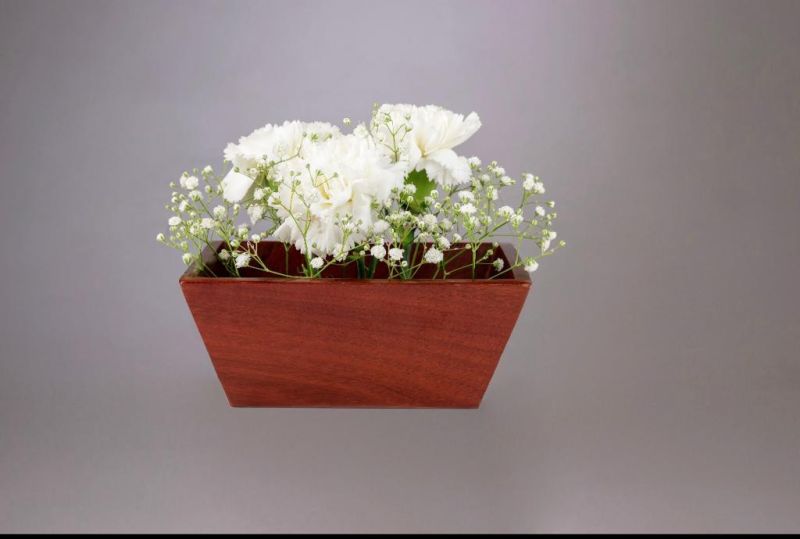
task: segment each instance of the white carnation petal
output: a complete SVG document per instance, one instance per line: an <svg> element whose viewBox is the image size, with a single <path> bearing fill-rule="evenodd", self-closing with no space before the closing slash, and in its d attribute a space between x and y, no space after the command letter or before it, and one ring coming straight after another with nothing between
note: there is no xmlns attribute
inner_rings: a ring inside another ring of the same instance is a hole
<svg viewBox="0 0 800 539"><path fill-rule="evenodd" d="M223 198L229 202L238 202L243 199L254 182L251 178L232 169L221 182L223 189Z"/></svg>
<svg viewBox="0 0 800 539"><path fill-rule="evenodd" d="M471 170L468 161L465 157L459 156L452 150L448 149L443 149L434 152L420 162L423 166L429 178L444 187L450 187L456 185L460 185L469 182L471 175Z"/></svg>
<svg viewBox="0 0 800 539"><path fill-rule="evenodd" d="M478 115L474 112L471 112L460 124L456 122L457 127L450 141L451 147L454 147L461 144L470 138L482 125Z"/></svg>

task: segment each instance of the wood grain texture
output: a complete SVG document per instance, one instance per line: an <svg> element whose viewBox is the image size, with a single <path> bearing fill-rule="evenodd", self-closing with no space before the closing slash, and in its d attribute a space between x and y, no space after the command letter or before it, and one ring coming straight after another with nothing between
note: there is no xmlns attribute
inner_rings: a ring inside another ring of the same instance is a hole
<svg viewBox="0 0 800 539"><path fill-rule="evenodd" d="M524 271L514 271L508 278L489 281L460 279L399 281L338 278L308 280L258 277L240 278L200 277L188 271L180 280L180 285L231 406L308 407L436 407L478 408L530 289L530 280ZM514 259L513 247L502 245L503 257Z"/></svg>

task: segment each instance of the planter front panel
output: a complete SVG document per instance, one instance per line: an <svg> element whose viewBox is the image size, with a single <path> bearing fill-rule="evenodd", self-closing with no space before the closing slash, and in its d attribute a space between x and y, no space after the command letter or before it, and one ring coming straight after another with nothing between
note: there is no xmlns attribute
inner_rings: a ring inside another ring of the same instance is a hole
<svg viewBox="0 0 800 539"><path fill-rule="evenodd" d="M182 283L183 291L228 399L233 406L478 407L528 293L529 283L514 282L492 283L407 283L332 281L242 281L210 280Z"/></svg>
<svg viewBox="0 0 800 539"><path fill-rule="evenodd" d="M181 278L181 287L231 406L300 407L446 407L469 408L478 407L528 294L530 280L514 278L494 281L405 281L330 279L304 280L280 279Z"/></svg>

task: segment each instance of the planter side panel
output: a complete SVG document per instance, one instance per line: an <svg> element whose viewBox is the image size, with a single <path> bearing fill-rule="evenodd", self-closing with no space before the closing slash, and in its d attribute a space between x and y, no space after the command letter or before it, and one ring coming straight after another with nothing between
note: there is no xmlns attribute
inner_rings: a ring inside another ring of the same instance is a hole
<svg viewBox="0 0 800 539"><path fill-rule="evenodd" d="M350 407L478 407L520 312L529 288L528 282L488 283L386 283L347 281L239 281L211 279L181 282L187 301L229 401L233 406Z"/></svg>

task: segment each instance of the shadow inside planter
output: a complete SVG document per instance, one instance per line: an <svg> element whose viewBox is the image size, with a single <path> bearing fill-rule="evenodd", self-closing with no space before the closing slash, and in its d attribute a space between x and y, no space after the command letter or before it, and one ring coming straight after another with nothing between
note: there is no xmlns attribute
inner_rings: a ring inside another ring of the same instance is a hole
<svg viewBox="0 0 800 539"><path fill-rule="evenodd" d="M472 255L471 250L465 249L463 244L454 244L450 249L444 252L444 258L448 272L447 279L468 279L485 280L493 277L493 280L514 279L514 272L508 271L499 274L491 263L497 258L503 259L505 269L511 265L502 245L494 248L488 243L481 244L476 253L476 259L481 259L489 249L493 249L493 255L477 265L474 278L471 269ZM306 263L305 256L292 246L288 248L281 242L265 241L259 243L257 247L259 256L266 266L275 271L292 276L303 276L302 268ZM358 269L355 262L331 265L323 271L321 278L337 278L354 279L358 278ZM212 254L208 248L204 254L204 261L215 276L228 276L229 274L216 254L224 245L218 241ZM434 264L422 264L415 273L414 280L422 280L441 279L443 274ZM413 244L409 262L412 267L420 262L427 246L420 244ZM276 277L263 271L252 268L239 269L240 277ZM388 265L384 262L378 262L372 279L388 279ZM370 267L374 258L368 254L365 258L365 266Z"/></svg>

